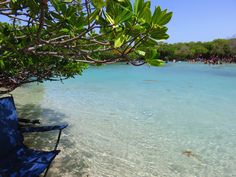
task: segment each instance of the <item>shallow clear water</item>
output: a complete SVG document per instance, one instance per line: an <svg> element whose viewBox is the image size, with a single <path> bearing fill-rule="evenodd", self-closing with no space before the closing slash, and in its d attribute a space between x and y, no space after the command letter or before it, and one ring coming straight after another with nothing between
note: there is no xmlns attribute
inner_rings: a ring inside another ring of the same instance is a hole
<svg viewBox="0 0 236 177"><path fill-rule="evenodd" d="M47 123L54 122L67 122L71 125L65 132L60 147L62 151L50 171L50 176L81 176L104 177L190 177L194 176L201 177L225 177L236 176L236 65L229 65L213 66L198 64L170 63L163 67L135 67L127 65L115 65L98 68L91 68L85 71L83 75L66 81L62 84L58 82L48 82L43 85L34 86L18 89L15 93L15 97L19 111L22 116L34 116ZM48 143L37 139L38 145L47 146L54 140L50 136L40 135L48 138Z"/></svg>

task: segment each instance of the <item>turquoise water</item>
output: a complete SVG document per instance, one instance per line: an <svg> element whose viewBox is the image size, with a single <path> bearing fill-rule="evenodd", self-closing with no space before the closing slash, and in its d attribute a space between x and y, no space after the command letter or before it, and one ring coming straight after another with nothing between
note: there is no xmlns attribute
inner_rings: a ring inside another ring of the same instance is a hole
<svg viewBox="0 0 236 177"><path fill-rule="evenodd" d="M43 85L35 86L28 88L22 88L16 91L16 103L24 116L24 110L30 110L34 107L34 114L45 122L68 122L71 126L65 131L60 148L63 150L50 171L50 176L80 176L103 177L220 177L236 177L236 65L229 65L213 66L198 64L170 63L163 67L150 67L146 66L136 67L125 65L112 65L99 68L91 68L85 71L83 75L66 81L62 84L58 82L48 82ZM45 117L53 117L49 120ZM51 137L48 142L52 141Z"/></svg>

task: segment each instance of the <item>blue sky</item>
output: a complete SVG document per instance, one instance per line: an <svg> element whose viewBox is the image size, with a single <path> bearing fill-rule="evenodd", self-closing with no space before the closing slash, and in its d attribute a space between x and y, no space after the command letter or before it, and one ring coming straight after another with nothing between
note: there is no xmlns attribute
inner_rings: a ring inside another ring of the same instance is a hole
<svg viewBox="0 0 236 177"><path fill-rule="evenodd" d="M178 42L201 41L210 41L219 38L229 38L236 34L236 0L151 0L152 10L156 6L160 5L164 10L166 8L174 13L172 19L167 26L169 27L168 33L171 37L166 41L172 43ZM1 21L7 21L1 15Z"/></svg>
<svg viewBox="0 0 236 177"><path fill-rule="evenodd" d="M209 41L218 38L229 38L236 34L236 0L151 0L152 7L154 10L154 6L160 5L162 8L166 8L174 13L172 19L167 26L169 27L168 33L170 37L167 41L172 43L175 42L201 41Z"/></svg>

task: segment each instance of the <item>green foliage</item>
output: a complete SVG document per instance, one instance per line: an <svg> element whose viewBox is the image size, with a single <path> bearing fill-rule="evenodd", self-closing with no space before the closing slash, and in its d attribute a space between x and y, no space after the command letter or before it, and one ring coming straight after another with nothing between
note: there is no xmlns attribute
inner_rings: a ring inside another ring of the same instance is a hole
<svg viewBox="0 0 236 177"><path fill-rule="evenodd" d="M0 5L0 14L9 18L9 23L2 23L0 20L0 86L12 90L18 86L28 82L61 79L72 77L77 74L81 74L84 69L90 64L100 65L104 63L112 63L122 61L143 60L151 65L158 66L162 64L156 51L151 49L156 48L158 41L169 38L166 25L170 20L173 13L162 10L159 6L155 8L154 12L151 11L151 1L135 0L133 6L130 0L90 0L92 1L70 0L28 0L18 1L12 0L8 2Z"/></svg>
<svg viewBox="0 0 236 177"><path fill-rule="evenodd" d="M148 63L152 66L163 66L164 65L164 61L159 59L151 59L153 60L148 60Z"/></svg>
<svg viewBox="0 0 236 177"><path fill-rule="evenodd" d="M223 57L235 57L236 51L236 39L228 39L230 40L222 39L218 39L211 42L199 42L179 43L172 44L160 43L158 49L160 53L160 58L167 59L179 59L183 60L194 59L198 57L207 58L214 57L212 56Z"/></svg>

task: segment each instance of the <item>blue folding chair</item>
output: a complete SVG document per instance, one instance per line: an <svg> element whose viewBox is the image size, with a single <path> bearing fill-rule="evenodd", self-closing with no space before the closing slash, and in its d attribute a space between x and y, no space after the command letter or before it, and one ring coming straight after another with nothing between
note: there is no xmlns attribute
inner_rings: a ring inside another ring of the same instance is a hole
<svg viewBox="0 0 236 177"><path fill-rule="evenodd" d="M46 176L51 163L56 156L60 152L57 148L60 140L61 132L67 125L63 125L36 127L23 127L19 128L18 120L17 115L15 104L12 96L0 98L0 177L36 177L45 171L44 176ZM23 138L22 133L33 132L39 132L50 131L52 130L59 130L59 135L55 147L53 151L42 151L31 149L27 147L23 144Z"/></svg>

